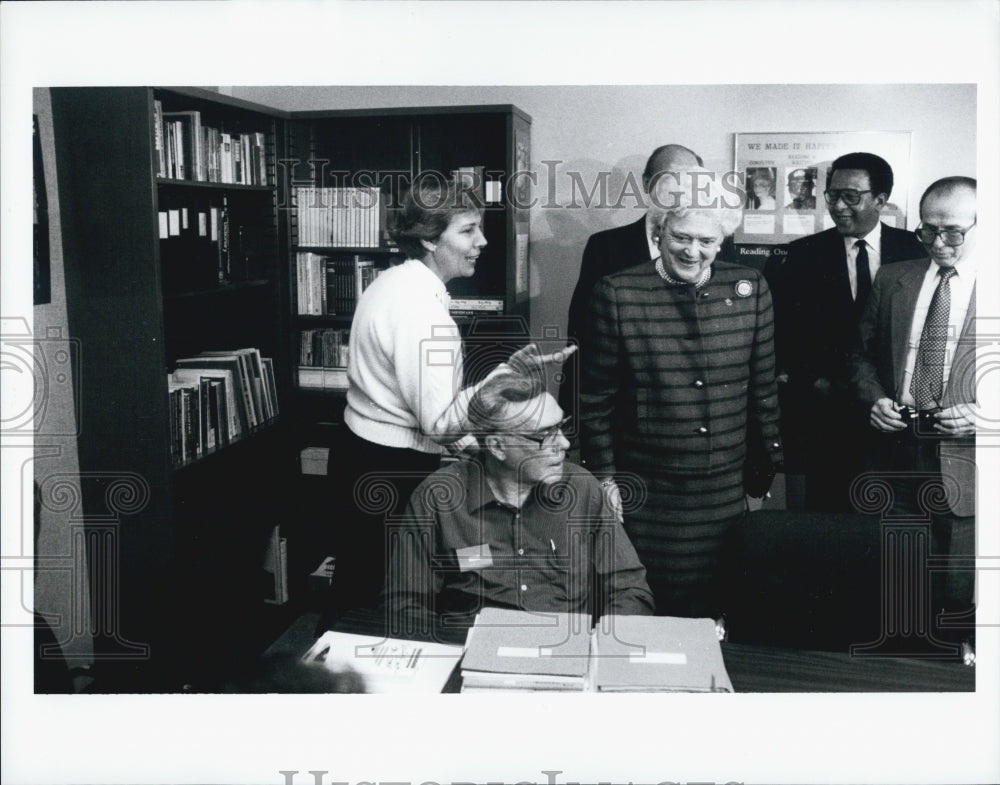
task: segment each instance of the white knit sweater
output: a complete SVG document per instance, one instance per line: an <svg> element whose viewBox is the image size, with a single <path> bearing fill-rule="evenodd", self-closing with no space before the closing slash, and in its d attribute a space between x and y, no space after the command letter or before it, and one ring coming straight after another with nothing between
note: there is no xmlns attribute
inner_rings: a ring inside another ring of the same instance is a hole
<svg viewBox="0 0 1000 785"><path fill-rule="evenodd" d="M443 282L421 261L410 259L380 275L364 292L357 305L350 332L347 404L344 421L355 434L374 443L432 453L442 453L442 445L452 442L467 432L466 406L473 390L463 390L462 345L458 329L448 310L449 297Z"/></svg>

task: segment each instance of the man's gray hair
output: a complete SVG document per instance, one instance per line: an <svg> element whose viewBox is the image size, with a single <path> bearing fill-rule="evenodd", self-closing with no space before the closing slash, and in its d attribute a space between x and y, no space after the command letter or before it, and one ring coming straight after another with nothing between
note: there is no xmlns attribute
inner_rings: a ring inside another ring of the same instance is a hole
<svg viewBox="0 0 1000 785"><path fill-rule="evenodd" d="M468 405L468 418L472 433L478 437L491 433L509 430L510 422L524 422L525 406L535 406L534 402L546 391L539 375L508 372L498 374L486 380L473 395ZM520 406L511 406L511 404L523 404Z"/></svg>

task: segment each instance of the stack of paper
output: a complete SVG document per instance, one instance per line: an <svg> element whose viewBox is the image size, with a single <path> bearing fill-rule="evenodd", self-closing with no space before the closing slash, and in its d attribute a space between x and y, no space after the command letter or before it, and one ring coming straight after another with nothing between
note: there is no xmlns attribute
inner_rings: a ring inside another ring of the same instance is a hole
<svg viewBox="0 0 1000 785"><path fill-rule="evenodd" d="M328 631L322 635L304 656L303 661L308 664L321 663L333 673L355 672L364 680L364 691L370 693L441 693L462 654L462 647L450 645Z"/></svg>
<svg viewBox="0 0 1000 785"><path fill-rule="evenodd" d="M608 616L601 618L595 630L592 656L594 661L594 684L597 691L634 692L732 692L733 688L726 670L714 620L708 618L694 619L690 618L642 616Z"/></svg>
<svg viewBox="0 0 1000 785"><path fill-rule="evenodd" d="M469 635L462 665L463 692L492 690L537 691L581 691L586 689L590 640L590 618L585 614L533 612L485 607L477 616Z"/></svg>

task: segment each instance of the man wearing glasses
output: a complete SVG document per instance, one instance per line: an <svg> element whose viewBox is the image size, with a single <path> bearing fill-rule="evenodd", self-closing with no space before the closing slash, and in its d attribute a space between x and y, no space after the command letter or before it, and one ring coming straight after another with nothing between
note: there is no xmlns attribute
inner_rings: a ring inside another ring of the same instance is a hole
<svg viewBox="0 0 1000 785"><path fill-rule="evenodd" d="M470 401L468 415L481 450L475 459L459 461L430 475L413 493L400 525L389 530L394 546L383 597L393 635L427 632L430 624L466 625L483 605L540 611L587 612L596 618L605 614L651 615L654 605L641 562L596 479L583 468L565 462L567 418L537 376L506 373L487 379Z"/></svg>
<svg viewBox="0 0 1000 785"><path fill-rule="evenodd" d="M863 470L868 435L864 412L858 411L849 386L848 356L854 343L858 322L871 289L871 282L881 266L925 255L914 233L894 228L879 219L893 188L893 170L883 158L867 152L853 152L835 159L830 168L824 195L834 228L791 242L782 272L783 280L775 293L776 344L779 368L787 378L781 395L787 471L805 473L807 509L831 512L852 512L850 488L855 477Z"/></svg>
<svg viewBox="0 0 1000 785"><path fill-rule="evenodd" d="M975 509L975 428L976 384L975 350L976 222L976 180L965 177L946 177L931 184L920 200L920 224L915 233L927 251L924 258L884 268L876 276L868 305L860 323L860 344L852 359L852 381L858 398L868 411L870 427L878 434L876 468L887 471L893 490L893 514L931 516L931 555L970 560L974 557ZM930 597L933 620L945 628L962 626L958 617L972 610L974 573L970 563L959 571L953 562L948 570L931 573ZM936 617L943 610L951 614L950 621Z"/></svg>

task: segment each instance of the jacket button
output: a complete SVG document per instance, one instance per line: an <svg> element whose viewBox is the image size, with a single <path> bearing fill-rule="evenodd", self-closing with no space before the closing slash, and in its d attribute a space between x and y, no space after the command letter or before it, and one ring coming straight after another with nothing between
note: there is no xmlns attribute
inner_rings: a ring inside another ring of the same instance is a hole
<svg viewBox="0 0 1000 785"><path fill-rule="evenodd" d="M693 382L693 386L696 388L701 388L704 386L704 382L702 380L698 379Z"/></svg>
<svg viewBox="0 0 1000 785"><path fill-rule="evenodd" d="M704 435L708 433L708 428L704 426L702 426L698 428L696 432L699 434Z"/></svg>

